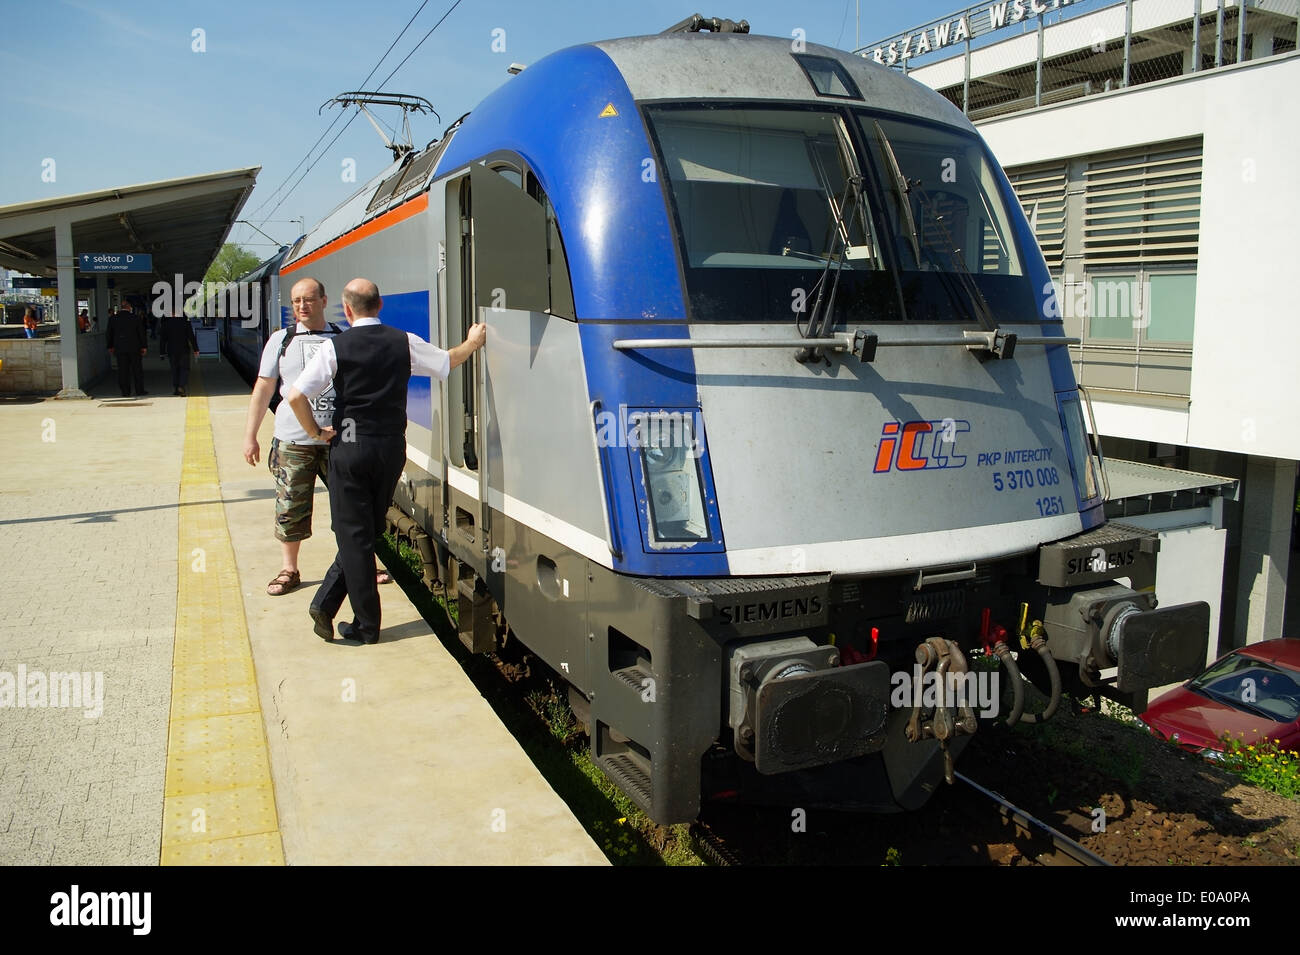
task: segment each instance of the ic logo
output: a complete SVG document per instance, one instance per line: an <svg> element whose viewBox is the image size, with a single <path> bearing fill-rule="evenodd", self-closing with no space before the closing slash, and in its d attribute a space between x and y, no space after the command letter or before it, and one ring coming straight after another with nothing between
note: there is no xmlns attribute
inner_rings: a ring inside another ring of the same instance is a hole
<svg viewBox="0 0 1300 955"><path fill-rule="evenodd" d="M965 455L955 453L958 435L971 431L969 421L946 418L938 420L925 420L902 423L896 421L884 423L873 473L883 473L895 468L901 471L963 467L968 459Z"/></svg>

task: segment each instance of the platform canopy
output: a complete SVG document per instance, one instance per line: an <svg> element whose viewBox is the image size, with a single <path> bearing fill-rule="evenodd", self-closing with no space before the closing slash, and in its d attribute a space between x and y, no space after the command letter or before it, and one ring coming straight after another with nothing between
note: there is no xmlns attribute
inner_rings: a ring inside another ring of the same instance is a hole
<svg viewBox="0 0 1300 955"><path fill-rule="evenodd" d="M132 268L147 266L144 271L122 271L112 274L116 290L145 296L159 280L173 285L179 275L181 282L202 281L254 187L260 166L154 182L0 207L0 266L54 278L58 291L63 388L58 397L86 397L79 382L76 273L95 275L95 315L104 327L108 306L108 260L125 261L129 255ZM88 253L97 257L83 261L78 257Z"/></svg>
<svg viewBox="0 0 1300 955"><path fill-rule="evenodd" d="M115 288L144 292L160 279L171 282L178 273L187 281L200 281L213 261L255 185L260 166L226 171L120 187L0 207L0 267L55 277L60 252L56 235L61 226L70 230L71 248L64 254L93 253L142 253L152 255L152 273L116 273Z"/></svg>

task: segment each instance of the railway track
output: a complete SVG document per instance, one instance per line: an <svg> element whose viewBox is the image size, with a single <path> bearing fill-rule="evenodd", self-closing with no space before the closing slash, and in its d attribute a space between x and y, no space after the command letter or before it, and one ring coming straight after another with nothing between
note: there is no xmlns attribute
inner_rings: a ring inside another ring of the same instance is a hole
<svg viewBox="0 0 1300 955"><path fill-rule="evenodd" d="M922 845L945 839L962 842L971 838L987 847L1014 844L1014 857L1032 864L1046 866L1111 866L1106 861L1069 836L961 773L956 773L959 789L954 791L945 811L955 811L969 822L959 828L963 834L936 832L937 806L917 811L910 837L902 834L897 826L893 830L900 856L903 860L921 858L924 864L947 864L932 854L933 845ZM765 864L773 861L769 853L749 846L751 834L747 826L717 826L701 821L690 826L691 844L698 855L712 865L730 865ZM887 818L849 815L830 826L846 826L845 818L856 821L846 824L858 829L866 820ZM994 853L986 853L983 865L1018 864L995 861ZM809 863L817 860L801 854L799 862ZM842 863L850 861L838 854L831 862ZM927 812L932 813L930 823L925 818ZM969 855L961 864L971 864Z"/></svg>
<svg viewBox="0 0 1300 955"><path fill-rule="evenodd" d="M1004 824L1013 826L1021 836L1032 841L1047 843L1051 848L1034 857L1034 861L1041 865L1111 866L1112 865L1068 836L1010 802L999 794L977 783L959 771L955 776L958 781L996 806Z"/></svg>

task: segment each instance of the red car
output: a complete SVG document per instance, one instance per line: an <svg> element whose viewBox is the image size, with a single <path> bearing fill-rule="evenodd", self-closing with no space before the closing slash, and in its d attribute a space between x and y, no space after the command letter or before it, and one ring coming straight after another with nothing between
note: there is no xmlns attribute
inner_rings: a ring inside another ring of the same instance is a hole
<svg viewBox="0 0 1300 955"><path fill-rule="evenodd" d="M1138 723L1159 738L1169 740L1183 749L1213 758L1222 756L1224 732L1249 744L1262 739L1278 740L1282 750L1300 750L1300 639L1281 638L1251 644L1228 653L1183 686L1162 695L1138 718Z"/></svg>

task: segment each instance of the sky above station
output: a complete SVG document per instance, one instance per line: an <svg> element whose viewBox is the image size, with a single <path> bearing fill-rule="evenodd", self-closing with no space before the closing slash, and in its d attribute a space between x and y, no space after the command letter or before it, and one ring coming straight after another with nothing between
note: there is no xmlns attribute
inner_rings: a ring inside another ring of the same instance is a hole
<svg viewBox="0 0 1300 955"><path fill-rule="evenodd" d="M441 116L413 116L412 139L419 149L506 80L510 63L531 64L552 52L581 42L659 32L693 13L749 21L753 33L789 37L851 50L962 8L961 0L730 0L730 6L699 5L692 0L375 0L366 4L342 0L228 0L224 3L66 0L0 0L0 60L8 65L6 91L0 98L0 205L259 165L258 185L239 216L259 226L235 225L230 238L263 258L294 239L391 162L391 155L365 117L321 105L341 92L363 89L416 94L429 100ZM399 111L375 110L380 121L397 124Z"/></svg>

